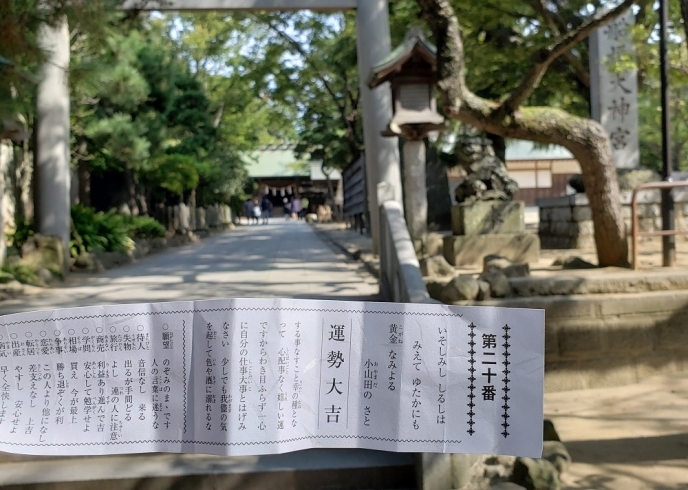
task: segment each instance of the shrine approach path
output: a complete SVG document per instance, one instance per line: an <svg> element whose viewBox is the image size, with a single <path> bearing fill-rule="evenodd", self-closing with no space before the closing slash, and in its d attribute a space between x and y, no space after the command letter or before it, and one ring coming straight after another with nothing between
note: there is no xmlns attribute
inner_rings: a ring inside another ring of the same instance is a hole
<svg viewBox="0 0 688 490"><path fill-rule="evenodd" d="M99 274L71 274L67 281L54 287L35 291L31 294L3 302L0 306L0 314L47 309L112 304L232 298L291 298L378 301L378 281L358 264L348 260L325 243L310 226L302 222L273 219L269 225L245 225L187 246L172 249L142 259L138 262Z"/></svg>

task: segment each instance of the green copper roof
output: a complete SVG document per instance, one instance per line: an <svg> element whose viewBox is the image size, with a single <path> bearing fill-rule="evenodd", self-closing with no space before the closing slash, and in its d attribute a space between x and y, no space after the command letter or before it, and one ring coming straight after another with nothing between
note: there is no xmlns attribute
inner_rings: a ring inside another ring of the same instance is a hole
<svg viewBox="0 0 688 490"><path fill-rule="evenodd" d="M435 46L426 39L421 28L415 27L409 30L405 38L404 42L391 51L387 57L374 66L368 80L369 87L373 88L386 81L386 76L398 65L402 64L409 59L415 50L418 50L428 58L435 58L437 50Z"/></svg>
<svg viewBox="0 0 688 490"><path fill-rule="evenodd" d="M251 178L297 177L303 177L308 178L310 175L310 167L308 158L298 159L295 154L293 146L285 145L276 145L263 148L243 157L248 173Z"/></svg>

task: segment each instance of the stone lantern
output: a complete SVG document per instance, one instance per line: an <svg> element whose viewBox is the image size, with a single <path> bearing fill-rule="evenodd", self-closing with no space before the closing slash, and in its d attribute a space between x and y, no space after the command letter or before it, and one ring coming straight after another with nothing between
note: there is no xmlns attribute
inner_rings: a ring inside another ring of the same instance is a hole
<svg viewBox="0 0 688 490"><path fill-rule="evenodd" d="M424 139L432 133L436 133L445 128L445 118L437 112L437 105L434 92L437 79L437 66L436 47L427 41L420 28L412 28L408 32L403 43L391 52L389 56L374 67L368 81L368 86L373 89L387 82L391 84L393 99L393 116L387 128L382 134L391 137L402 137L405 141L403 146L405 211L410 234L416 246L421 243L427 230L427 204L425 171L426 159Z"/></svg>

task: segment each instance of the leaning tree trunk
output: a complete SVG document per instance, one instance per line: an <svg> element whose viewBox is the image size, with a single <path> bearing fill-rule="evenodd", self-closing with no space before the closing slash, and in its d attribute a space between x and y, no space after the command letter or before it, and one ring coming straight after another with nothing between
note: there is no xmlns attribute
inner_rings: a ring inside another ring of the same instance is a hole
<svg viewBox="0 0 688 490"><path fill-rule="evenodd" d="M541 79L546 69L553 60L568 50L592 31L628 9L633 0L625 0L614 9L572 31L549 49L536 53L532 70L513 93L499 102L484 99L471 92L466 85L466 70L463 44L458 18L449 0L416 0L423 11L423 16L436 35L438 62L438 85L441 107L447 117L469 124L482 131L505 138L512 138L565 146L580 163L593 217L597 253L599 266L628 266L628 246L615 165L613 164L610 140L602 126L593 120L578 117L556 108L540 107L520 107Z"/></svg>
<svg viewBox="0 0 688 490"><path fill-rule="evenodd" d="M583 179L593 218L595 239L599 265L604 266L628 266L628 246L627 235L620 198L616 167L613 160L609 139L604 129L595 122L582 120L579 131L572 131L570 143L565 145L572 153L581 166Z"/></svg>

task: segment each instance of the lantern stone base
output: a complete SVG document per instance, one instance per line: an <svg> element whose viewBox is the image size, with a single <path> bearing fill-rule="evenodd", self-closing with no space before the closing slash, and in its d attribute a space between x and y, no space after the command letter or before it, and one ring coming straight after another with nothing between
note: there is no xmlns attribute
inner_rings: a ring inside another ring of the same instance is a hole
<svg viewBox="0 0 688 490"><path fill-rule="evenodd" d="M521 233L525 232L524 217L525 202L519 201L486 200L460 204L452 206L452 231L454 235L493 234Z"/></svg>
<svg viewBox="0 0 688 490"><path fill-rule="evenodd" d="M539 261L540 241L537 235L526 233L506 233L508 234L458 235L444 237L444 256L449 263L455 266L481 265L484 257L493 254L502 256L513 262L530 263Z"/></svg>

